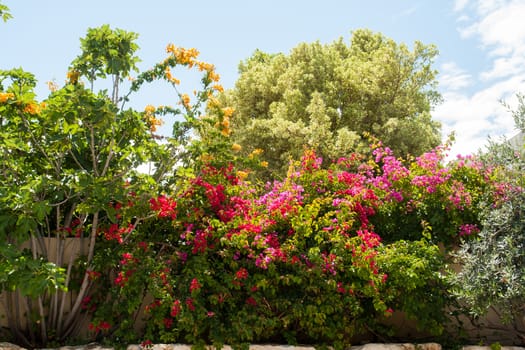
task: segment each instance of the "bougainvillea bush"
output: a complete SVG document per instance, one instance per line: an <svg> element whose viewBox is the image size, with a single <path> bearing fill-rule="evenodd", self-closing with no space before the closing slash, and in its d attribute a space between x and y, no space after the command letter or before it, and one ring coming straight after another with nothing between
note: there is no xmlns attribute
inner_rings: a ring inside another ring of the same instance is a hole
<svg viewBox="0 0 525 350"><path fill-rule="evenodd" d="M94 336L111 338L126 342L137 340L130 330L135 319L147 318L141 339L147 342L185 342L193 344L237 345L258 342L274 342L324 344L340 347L351 342L358 335L390 336L396 333L384 323L395 311L403 311L423 329L433 334L441 334L446 320L445 308L451 300L447 292L448 285L443 275L446 268L446 258L438 243L449 245L473 234L479 229L475 205L482 195L497 196L494 186L478 163L459 161L447 167L443 165L444 152L441 148L412 160L404 161L392 157L387 147L375 142L373 148L374 160L355 154L328 165L311 150L306 151L301 160L291 164L286 179L263 185L250 183L249 170L234 162L233 147L231 161L211 157L191 169L164 193L149 200L149 209L157 217L135 228L134 239L123 243L109 239L115 270L109 281L110 296L115 302L104 302L97 306L91 326Z"/></svg>

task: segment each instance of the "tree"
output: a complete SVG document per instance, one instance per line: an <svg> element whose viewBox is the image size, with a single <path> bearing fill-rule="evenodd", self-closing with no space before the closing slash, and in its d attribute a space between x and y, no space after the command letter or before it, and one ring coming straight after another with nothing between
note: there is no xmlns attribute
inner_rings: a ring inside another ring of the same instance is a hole
<svg viewBox="0 0 525 350"><path fill-rule="evenodd" d="M257 148L263 149L269 165L267 174L283 174L290 158L298 159L304 146L316 148L325 160L334 160L362 147L366 142L363 135L368 132L380 139L398 155L418 155L436 146L441 142L440 125L430 117L431 108L441 99L436 90L436 72L431 66L437 51L434 46L415 42L412 51L404 44L398 44L382 35L366 30L358 30L353 33L349 46L340 39L326 46L316 42L309 44L303 43L294 48L289 55L264 53L259 50L239 65L240 76L234 88L225 94L226 104L236 108L232 124L232 136L248 152Z"/></svg>
<svg viewBox="0 0 525 350"><path fill-rule="evenodd" d="M97 278L103 273L111 274L114 268L111 251L103 248L108 239L124 243L150 212L139 205L161 191L161 187L169 183L177 162L191 163L191 147L184 147L193 129L201 122L194 116L200 104L181 103L182 108L147 106L143 112L124 107L130 96L146 83L161 78L175 87L178 83L169 70L178 65L199 65L204 72L205 97L211 95L215 74L212 66L195 60L195 52L169 46L170 57L149 70L141 73L132 82L128 93L120 97L118 88L131 71L136 69L136 34L117 29L113 30L106 25L99 28L89 29L86 38L81 40L83 52L72 62L66 84L60 88L50 83L51 94L44 102L36 102L33 90L37 81L33 75L20 69L0 71L0 242L0 291L8 291L4 306L12 337L20 344L32 347L63 341L79 334L86 319L85 310L86 299L97 287ZM162 115L174 115L180 117L174 124L173 135L161 143L157 142L160 137L154 133ZM122 214L122 209L132 198L135 204L125 208L130 224L122 230L115 230ZM64 255L66 242L75 237L81 246L78 254ZM94 91L95 81L111 77L111 91ZM153 163L155 171L150 175L137 171L145 163ZM20 247L25 241L29 248L21 252ZM19 316L20 308L26 315L25 321ZM57 243L51 246L50 239ZM177 90L176 96L183 97Z"/></svg>
<svg viewBox="0 0 525 350"><path fill-rule="evenodd" d="M493 179L500 183L499 188L503 199L495 202L488 200L482 204L480 216L482 228L477 238L465 240L455 254L456 262L462 265L461 271L451 277L455 287L453 292L464 304L466 312L476 321L482 321L479 325L485 328L494 328L502 332L507 339L521 343L525 340L523 326L525 291L525 217L525 194L523 190L525 183L525 154L522 144L521 149L516 149L506 140L498 142L490 140L487 150L479 155L486 167L491 170ZM516 127L523 132L525 123L525 107L523 95L518 94L518 108L512 112ZM491 322L483 324L485 320L481 319L490 311L496 312L502 323L507 324L505 328Z"/></svg>

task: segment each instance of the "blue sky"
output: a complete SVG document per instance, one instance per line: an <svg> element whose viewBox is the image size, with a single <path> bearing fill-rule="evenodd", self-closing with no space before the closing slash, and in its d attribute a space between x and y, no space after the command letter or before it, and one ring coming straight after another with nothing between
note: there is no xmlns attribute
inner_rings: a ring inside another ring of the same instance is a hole
<svg viewBox="0 0 525 350"><path fill-rule="evenodd" d="M79 53L79 38L85 35L87 28L108 24L112 27L137 32L139 36L140 69L146 69L165 57L165 46L169 43L184 47L196 47L201 53L200 58L215 65L225 88L234 87L239 62L247 58L257 49L267 52L288 52L299 43L317 41L328 43L341 37L348 41L354 29L367 28L409 45L417 40L427 44L435 44L440 52L434 66L439 72L440 91L445 101L433 110L433 117L442 123L443 137L454 130L457 139L450 154L471 154L485 145L488 136L495 138L516 135L511 114L500 104L501 99L515 106L515 92L525 92L525 20L525 0L399 0L363 1L345 0L277 0L255 1L228 0L174 1L161 0L137 1L105 0L73 1L2 0L10 9L14 18L6 23L0 23L0 34L2 41L0 56L0 69L20 67L35 74L39 82L37 89L40 99L47 95L47 81L63 82L69 64ZM135 98L132 106L141 109L147 104L174 104L173 92L160 86L154 86ZM187 82L189 91L193 90L197 77L181 71L176 76Z"/></svg>

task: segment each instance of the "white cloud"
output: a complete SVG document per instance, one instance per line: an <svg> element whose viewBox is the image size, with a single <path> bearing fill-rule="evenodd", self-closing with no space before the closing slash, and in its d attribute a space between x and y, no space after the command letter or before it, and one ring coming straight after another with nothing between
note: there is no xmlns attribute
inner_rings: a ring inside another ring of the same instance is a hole
<svg viewBox="0 0 525 350"><path fill-rule="evenodd" d="M475 5L478 13L482 15L492 12L500 8L505 5L509 1L507 0L477 0L477 4Z"/></svg>
<svg viewBox="0 0 525 350"><path fill-rule="evenodd" d="M454 131L456 135L456 141L451 151L451 156L471 154L481 149L487 144L489 135L492 139L498 139L503 136L511 137L517 133L511 113L502 105L501 100L507 101L512 109L516 107L515 93L525 92L525 23L525 0L455 0L454 9L458 17L458 23L462 26L459 30L461 37L478 40L480 44L480 56L489 60L489 68L481 72L467 72L451 61L442 65L439 79L444 103L436 108L433 114L436 119L442 122L444 135ZM470 91L463 91L468 87Z"/></svg>
<svg viewBox="0 0 525 350"><path fill-rule="evenodd" d="M525 89L525 84L521 77L513 77L480 90L470 96L456 91L443 92L444 103L435 108L433 116L442 123L444 136L454 132L456 136L456 141L451 150L452 155L460 154L464 155L477 152L486 143L489 136L496 138L503 136L510 137L516 133L511 113L500 102L505 99L511 106L515 106L515 92Z"/></svg>
<svg viewBox="0 0 525 350"><path fill-rule="evenodd" d="M462 16L458 17L456 21L459 23L466 22L470 22L471 20L471 18L467 15L460 15Z"/></svg>
<svg viewBox="0 0 525 350"><path fill-rule="evenodd" d="M440 74L438 78L441 87L446 90L458 90L467 87L472 83L472 76L462 69L454 62L448 62L441 65Z"/></svg>
<svg viewBox="0 0 525 350"><path fill-rule="evenodd" d="M454 4L454 11L457 12L463 10L467 5L469 0L456 0Z"/></svg>
<svg viewBox="0 0 525 350"><path fill-rule="evenodd" d="M418 7L417 6L413 6L408 8L400 12L393 15L392 18L394 20L398 20L404 17L406 17L410 16L416 12Z"/></svg>
<svg viewBox="0 0 525 350"><path fill-rule="evenodd" d="M484 46L489 47L492 55L506 55L511 54L516 51L522 51L523 44L525 43L525 22L523 19L525 16L525 2L521 1L494 1L480 0L476 5L476 12L480 15L478 20L466 27L460 29L461 35L466 38L476 36Z"/></svg>
<svg viewBox="0 0 525 350"><path fill-rule="evenodd" d="M502 57L498 58L493 61L491 69L480 74L481 79L485 81L494 79L510 77L522 74L524 73L524 69L523 65L525 57L520 57L517 55L513 55L509 57Z"/></svg>

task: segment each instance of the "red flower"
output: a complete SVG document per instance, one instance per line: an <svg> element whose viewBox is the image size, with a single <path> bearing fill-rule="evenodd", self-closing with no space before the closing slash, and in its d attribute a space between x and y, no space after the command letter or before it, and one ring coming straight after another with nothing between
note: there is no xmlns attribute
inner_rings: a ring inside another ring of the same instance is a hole
<svg viewBox="0 0 525 350"><path fill-rule="evenodd" d="M173 317L175 317L180 313L181 309L180 302L179 300L175 300L172 305L170 315Z"/></svg>
<svg viewBox="0 0 525 350"><path fill-rule="evenodd" d="M190 292L197 291L202 287L201 285L195 277L191 282L190 285Z"/></svg>
<svg viewBox="0 0 525 350"><path fill-rule="evenodd" d="M89 279L93 281L94 280L95 280L101 276L101 273L96 271L89 270L85 272L87 274Z"/></svg>
<svg viewBox="0 0 525 350"><path fill-rule="evenodd" d="M125 265L133 260L133 255L130 253L123 253L122 255L123 259L120 262L121 265Z"/></svg>
<svg viewBox="0 0 525 350"><path fill-rule="evenodd" d="M195 307L193 303L193 299L191 298L187 298L186 300L186 304L188 308L190 311L194 311L195 309Z"/></svg>
<svg viewBox="0 0 525 350"><path fill-rule="evenodd" d="M120 271L114 281L115 284L121 287L123 287L129 279L128 273L125 273L125 274L121 271Z"/></svg>
<svg viewBox="0 0 525 350"><path fill-rule="evenodd" d="M166 328L171 328L173 323L173 319L169 318L165 318L164 317L163 322Z"/></svg>
<svg viewBox="0 0 525 350"><path fill-rule="evenodd" d="M162 195L158 196L160 197L150 199L150 208L153 210L158 212L158 216L162 218L164 217L168 217L172 219L176 219L176 209L175 211L177 205L176 201L172 199Z"/></svg>
<svg viewBox="0 0 525 350"><path fill-rule="evenodd" d="M90 323L88 327L89 329L89 330L97 332L97 333L102 330L108 330L112 327L111 326L107 321L101 321L97 323Z"/></svg>
<svg viewBox="0 0 525 350"><path fill-rule="evenodd" d="M248 271L244 268L240 268L235 274L237 279L242 280L247 278L248 276Z"/></svg>
<svg viewBox="0 0 525 350"><path fill-rule="evenodd" d="M142 242L138 242L138 247L142 249L145 253L148 249L148 244L146 242L140 241Z"/></svg>
<svg viewBox="0 0 525 350"><path fill-rule="evenodd" d="M151 340L146 340L142 342L141 343L141 347L144 348L151 348L153 344Z"/></svg>
<svg viewBox="0 0 525 350"><path fill-rule="evenodd" d="M252 297L248 297L246 300L246 304L253 306L256 306L257 305L257 301Z"/></svg>

